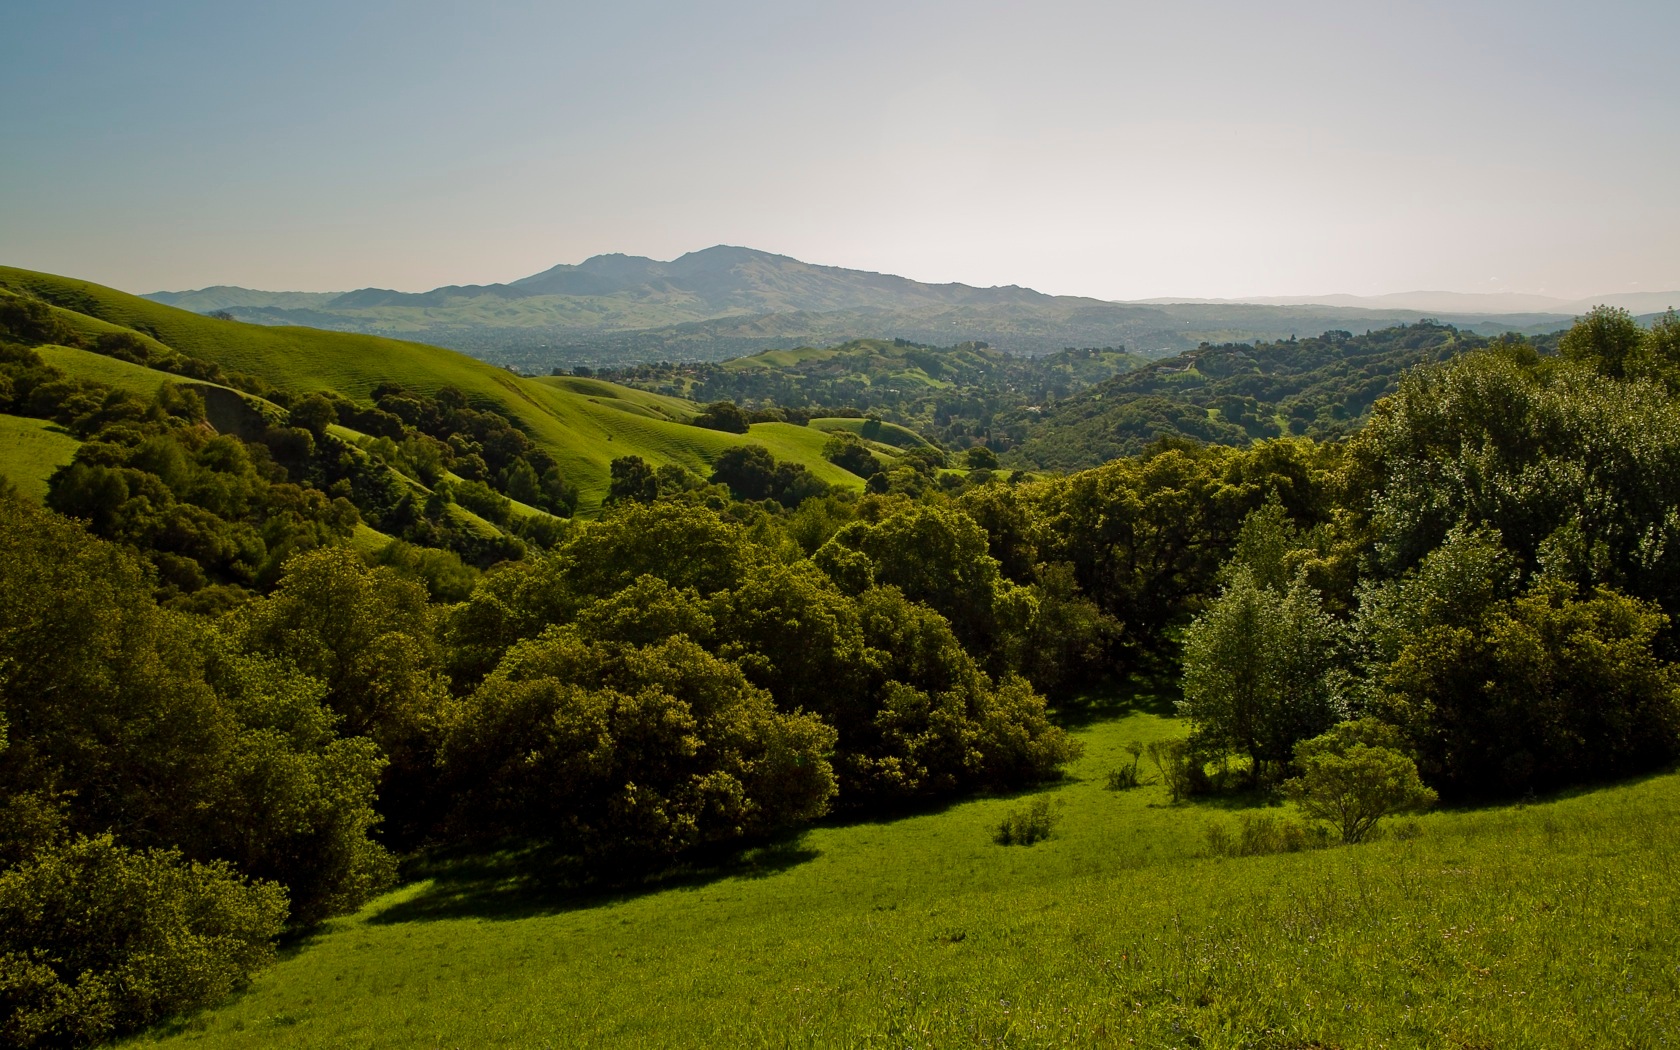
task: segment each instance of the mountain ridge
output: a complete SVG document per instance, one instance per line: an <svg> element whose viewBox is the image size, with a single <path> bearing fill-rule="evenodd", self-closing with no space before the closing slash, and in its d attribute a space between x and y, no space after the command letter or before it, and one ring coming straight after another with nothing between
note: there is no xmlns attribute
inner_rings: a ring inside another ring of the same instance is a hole
<svg viewBox="0 0 1680 1050"><path fill-rule="evenodd" d="M982 341L1009 352L1037 355L1074 347L1124 347L1152 356L1168 355L1208 343L1305 337L1336 329L1354 331L1437 318L1490 336L1509 329L1532 334L1563 327L1585 307L1546 299L1543 310L1488 310L1532 304L1525 300L1487 302L1468 293L1401 293L1388 297L1294 297L1292 301L1170 300L1123 302L1046 293L1016 285L983 288L817 264L748 247L717 245L664 261L619 252L597 255L500 284L450 285L420 293L368 287L340 293L271 293L225 286L196 291L151 293L143 298L201 313L228 312L238 319L268 325L296 325L415 339L464 351L496 363L538 373L580 364L613 366L645 361L715 361L768 349L837 344L858 338L901 338L933 346ZM1336 299L1331 305L1293 300Z"/></svg>

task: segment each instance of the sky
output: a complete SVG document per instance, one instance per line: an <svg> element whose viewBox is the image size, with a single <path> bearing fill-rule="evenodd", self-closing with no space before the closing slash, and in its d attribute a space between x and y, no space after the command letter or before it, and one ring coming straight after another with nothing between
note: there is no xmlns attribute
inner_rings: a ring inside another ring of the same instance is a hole
<svg viewBox="0 0 1680 1050"><path fill-rule="evenodd" d="M1680 5L1671 0L1382 2L886 2L357 2L261 4L4 0L0 23L0 263L67 274L138 292L232 284L278 291L502 282L607 251L669 258L718 243L752 246L813 262L984 286L1006 284L1113 299L1454 290L1586 295L1680 289Z"/></svg>

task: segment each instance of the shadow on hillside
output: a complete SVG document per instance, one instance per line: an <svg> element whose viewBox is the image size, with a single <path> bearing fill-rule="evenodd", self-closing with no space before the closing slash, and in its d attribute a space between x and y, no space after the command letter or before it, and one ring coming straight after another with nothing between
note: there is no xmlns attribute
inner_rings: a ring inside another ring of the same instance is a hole
<svg viewBox="0 0 1680 1050"><path fill-rule="evenodd" d="M429 884L412 897L379 912L367 920L375 925L471 917L496 920L512 920L597 907L676 887L697 887L726 878L761 878L786 871L815 858L819 852L804 845L800 835L748 848L697 854L657 873L625 876L543 848L518 849L489 854L424 857L411 862L403 873L405 882L429 880Z"/></svg>
<svg viewBox="0 0 1680 1050"><path fill-rule="evenodd" d="M1114 720L1140 712L1169 718L1176 715L1176 703L1181 696L1176 674L1157 672L1134 674L1123 680L1108 682L1053 704L1051 713L1057 724L1069 730L1082 729L1099 722Z"/></svg>

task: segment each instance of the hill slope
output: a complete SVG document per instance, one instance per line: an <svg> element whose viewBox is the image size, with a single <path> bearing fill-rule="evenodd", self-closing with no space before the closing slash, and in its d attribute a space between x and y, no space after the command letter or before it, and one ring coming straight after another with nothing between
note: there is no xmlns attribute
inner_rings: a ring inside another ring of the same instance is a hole
<svg viewBox="0 0 1680 1050"><path fill-rule="evenodd" d="M452 386L473 402L498 406L556 459L569 481L578 487L584 512L599 506L607 491L611 459L636 454L656 465L674 463L703 474L722 451L744 444L763 444L779 459L800 463L827 483L856 488L862 481L821 458L824 434L785 424L760 424L742 436L686 425L698 408L684 401L606 384L528 379L460 353L423 344L363 334L247 324L217 320L87 282L12 268L0 268L0 286L31 295L93 323L128 329L186 355L254 376L292 394L328 390L365 403L380 383L395 383L429 395Z"/></svg>

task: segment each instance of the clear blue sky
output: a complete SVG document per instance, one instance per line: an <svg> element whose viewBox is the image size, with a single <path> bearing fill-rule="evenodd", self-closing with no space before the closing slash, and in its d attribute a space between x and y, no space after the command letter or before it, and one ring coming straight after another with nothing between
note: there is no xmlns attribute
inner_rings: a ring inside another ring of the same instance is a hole
<svg viewBox="0 0 1680 1050"><path fill-rule="evenodd" d="M534 3L292 2L280 4L7 0L0 20L0 261L148 291L223 283L306 290L502 281L609 250L666 258L716 243L742 244L827 263L984 285L1010 283L1111 298L1441 290L1543 292L1565 296L1680 288L1680 2L1331 3L899 2Z"/></svg>

